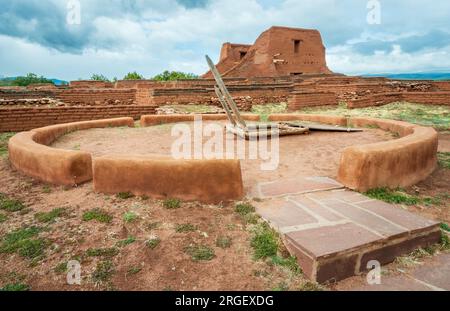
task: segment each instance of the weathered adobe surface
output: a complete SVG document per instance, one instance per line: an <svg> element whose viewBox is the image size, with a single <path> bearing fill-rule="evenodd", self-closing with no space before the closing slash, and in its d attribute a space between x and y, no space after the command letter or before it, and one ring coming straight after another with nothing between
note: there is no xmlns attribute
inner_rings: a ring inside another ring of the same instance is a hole
<svg viewBox="0 0 450 311"><path fill-rule="evenodd" d="M61 124L19 133L11 138L8 145L9 155L9 159L14 168L27 175L49 183L60 185L76 185L88 181L92 179L92 160L90 154L82 151L73 151L56 149L47 146L59 137L69 132L83 129L107 127L112 126L134 126L134 120L130 118L101 120L82 122Z"/></svg>
<svg viewBox="0 0 450 311"><path fill-rule="evenodd" d="M138 120L142 114L155 114L155 106L142 106L134 105L132 106L112 106L90 107L45 107L31 108L27 107L0 109L0 132L14 132L25 131L41 127L57 124L72 122L94 120L124 117L131 117Z"/></svg>
<svg viewBox="0 0 450 311"><path fill-rule="evenodd" d="M341 158L338 176L338 181L350 189L361 191L383 187L395 188L402 187L408 187L426 179L435 169L437 165L438 134L433 128L417 126L406 122L359 117L349 118L335 116L298 114L280 114L268 116L270 121L279 121L300 120L347 126L351 125L358 127L376 126L381 129L398 134L401 138L391 141L345 148Z"/></svg>
<svg viewBox="0 0 450 311"><path fill-rule="evenodd" d="M325 50L320 33L316 30L282 27L274 26L262 33L252 46L234 45L226 42L222 48L220 60L217 66L220 73L225 77L253 77L276 76L286 76L306 74L333 74L326 65ZM211 78L212 74L209 72L202 77L207 78Z"/></svg>

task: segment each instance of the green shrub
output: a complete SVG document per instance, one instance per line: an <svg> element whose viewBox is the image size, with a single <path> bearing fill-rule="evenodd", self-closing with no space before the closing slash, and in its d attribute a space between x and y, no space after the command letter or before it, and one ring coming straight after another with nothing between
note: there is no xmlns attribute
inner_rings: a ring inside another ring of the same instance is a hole
<svg viewBox="0 0 450 311"><path fill-rule="evenodd" d="M22 210L26 207L25 206L21 201L8 198L5 194L0 193L0 209L3 210L10 212L17 212Z"/></svg>
<svg viewBox="0 0 450 311"><path fill-rule="evenodd" d="M113 263L111 261L107 260L108 261L103 261L98 263L95 270L92 275L92 278L94 282L105 282L109 280L112 276L115 271Z"/></svg>
<svg viewBox="0 0 450 311"><path fill-rule="evenodd" d="M66 209L62 208L56 208L51 211L46 213L44 212L42 212L35 214L35 219L39 221L39 222L46 223L54 221L57 218L59 218L65 215L66 215Z"/></svg>
<svg viewBox="0 0 450 311"><path fill-rule="evenodd" d="M82 217L83 221L90 221L94 220L103 223L109 223L112 221L113 217L105 211L101 209L97 208L95 208L84 213Z"/></svg>
<svg viewBox="0 0 450 311"><path fill-rule="evenodd" d="M177 233L181 233L192 232L197 230L197 227L195 225L191 224L187 223L189 224L180 224L176 225L175 230Z"/></svg>
<svg viewBox="0 0 450 311"><path fill-rule="evenodd" d="M124 200L129 199L135 197L131 192L121 192L116 195L117 197L118 198Z"/></svg>
<svg viewBox="0 0 450 311"><path fill-rule="evenodd" d="M262 224L256 229L253 236L251 240L251 245L254 250L254 255L255 259L262 259L273 256L277 255L278 245L278 238L276 233L266 224Z"/></svg>
<svg viewBox="0 0 450 311"><path fill-rule="evenodd" d="M189 255L191 256L192 260L197 261L209 261L216 257L213 249L208 246L202 245L193 245L185 248L185 252Z"/></svg>
<svg viewBox="0 0 450 311"><path fill-rule="evenodd" d="M123 79L124 80L143 80L144 78L143 76L139 74L135 71L133 72L131 72L126 75Z"/></svg>
<svg viewBox="0 0 450 311"><path fill-rule="evenodd" d="M216 246L224 249L229 248L231 247L232 243L232 239L229 237L218 237L216 241Z"/></svg>
<svg viewBox="0 0 450 311"><path fill-rule="evenodd" d="M6 222L5 221L9 218L7 216L1 213L0 214L0 223Z"/></svg>
<svg viewBox="0 0 450 311"><path fill-rule="evenodd" d="M136 221L138 219L138 215L131 211L127 212L123 215L123 218L126 223L130 223Z"/></svg>
<svg viewBox="0 0 450 311"><path fill-rule="evenodd" d="M115 244L119 247L125 247L136 242L136 238L132 236L127 237L129 238L120 241Z"/></svg>
<svg viewBox="0 0 450 311"><path fill-rule="evenodd" d="M8 284L1 288L1 291L7 291L12 292L17 291L28 291L30 290L30 286L22 283L15 283L13 284Z"/></svg>
<svg viewBox="0 0 450 311"><path fill-rule="evenodd" d="M365 194L371 198L387 202L387 203L398 204L412 205L416 205L420 203L420 199L416 197L407 194L399 190L392 190L385 188L380 188L376 189L370 190Z"/></svg>
<svg viewBox="0 0 450 311"><path fill-rule="evenodd" d="M35 238L39 233L42 229L35 227L29 227L16 230L9 233L2 239L0 246L0 253L12 253L17 252L21 256L25 258L34 259L43 255L45 250L49 243L45 239Z"/></svg>
<svg viewBox="0 0 450 311"><path fill-rule="evenodd" d="M255 211L255 207L248 203L240 203L242 204L237 204L235 208L235 212L242 216L244 216L250 213L256 212Z"/></svg>
<svg viewBox="0 0 450 311"><path fill-rule="evenodd" d="M119 254L119 250L117 248L113 247L111 248L91 248L86 251L86 255L90 257L98 257L111 258Z"/></svg>
<svg viewBox="0 0 450 311"><path fill-rule="evenodd" d="M150 248L150 249L154 249L160 244L161 240L159 237L154 237L146 241L146 246Z"/></svg>
<svg viewBox="0 0 450 311"><path fill-rule="evenodd" d="M181 200L177 199L165 199L163 203L164 208L169 209L177 209L181 207Z"/></svg>
<svg viewBox="0 0 450 311"><path fill-rule="evenodd" d="M175 71L166 71L153 77L152 80L161 81L174 81L179 80L196 79L199 77L198 76L194 74Z"/></svg>

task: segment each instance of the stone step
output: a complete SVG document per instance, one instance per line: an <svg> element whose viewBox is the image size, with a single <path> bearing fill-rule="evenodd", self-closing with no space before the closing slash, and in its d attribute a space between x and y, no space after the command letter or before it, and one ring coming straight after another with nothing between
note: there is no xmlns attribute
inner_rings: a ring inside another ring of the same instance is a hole
<svg viewBox="0 0 450 311"><path fill-rule="evenodd" d="M319 191L269 199L257 204L257 213L267 221L282 234L285 245L292 255L296 256L305 274L312 280L320 283L336 281L366 272L369 261L377 260L382 265L394 261L396 257L406 254L420 247L426 247L439 242L441 234L438 222L431 221L392 205L366 197L361 194L343 189L335 190Z"/></svg>

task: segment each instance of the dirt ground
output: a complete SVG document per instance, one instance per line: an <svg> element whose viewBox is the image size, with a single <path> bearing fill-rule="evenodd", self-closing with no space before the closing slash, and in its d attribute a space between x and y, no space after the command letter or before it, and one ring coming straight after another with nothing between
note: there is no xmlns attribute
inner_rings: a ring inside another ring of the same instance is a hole
<svg viewBox="0 0 450 311"><path fill-rule="evenodd" d="M24 212L8 213L8 219L0 225L0 236L19 228L37 226L45 228L40 236L50 241L43 258L37 262L23 258L16 254L0 254L0 287L18 280L31 286L32 290L102 290L106 289L129 290L271 290L282 284L294 290L306 281L302 276L293 274L290 270L262 261L253 260L253 251L250 245L251 232L249 227L234 211L234 205L218 206L211 206L194 203L183 203L181 209L171 210L162 207L162 202L144 198L120 199L114 196L109 196L93 193L91 182L75 188L50 187L23 176L12 169L6 159L1 159L0 164L0 174L2 178L0 191L15 199L22 200L28 209ZM131 235L137 240L124 247L119 247L119 253L111 259L115 268L109 281L96 284L92 279L92 274L103 258L86 256L86 251L90 248L110 248ZM75 258L82 262L82 286L66 285L66 274L57 271L57 266ZM194 262L184 249L193 244L200 244L212 247L215 253L215 258L205 262ZM83 213L94 208L102 208L113 216L112 223L105 224L94 221L87 222L82 220ZM40 223L35 218L36 212L48 212L55 208L64 208L68 211L66 215L49 224ZM215 245L217 237L229 237L233 240L230 248L223 249ZM175 227L179 224L191 224L197 227L193 232L177 233ZM153 251L146 246L145 241L156 236L162 240ZM128 223L123 219L124 214L131 211L138 216L136 221Z"/></svg>
<svg viewBox="0 0 450 311"><path fill-rule="evenodd" d="M279 165L277 170L261 171L261 164L265 162L259 155L257 160L248 159L249 142L245 144L246 155L241 164L245 188L248 191L259 182L275 181L281 178L291 178L301 176L325 176L333 178L337 177L337 172L342 151L349 146L373 143L393 139L390 133L377 129L364 129L364 132L351 133L313 132L308 135L281 137L279 145ZM120 128L92 129L74 132L62 137L51 146L55 148L88 151L95 157L111 154L135 154L139 155L154 154L171 155L171 144L178 138L171 136L171 124L144 128ZM223 153L230 153L224 144ZM187 123L193 130L193 123ZM212 122L204 122L205 127ZM203 138L204 144L209 138ZM225 126L225 123L214 123Z"/></svg>
<svg viewBox="0 0 450 311"><path fill-rule="evenodd" d="M18 282L30 285L32 290L280 290L318 289L299 274L295 274L288 268L273 264L270 260L254 260L251 242L253 225L246 223L234 210L234 204L219 206L194 203L183 203L180 209L170 210L164 208L161 201L138 197L125 199L95 193L90 182L75 188L49 186L22 175L11 168L8 159L0 159L0 192L23 202L27 209L17 212L0 212L8 218L0 224L0 236L4 237L8 233L19 228L37 226L43 228L39 236L49 241L43 256L36 260L25 259L17 254L0 254L0 287ZM309 136L283 138L279 171L260 174L258 160L253 163L243 162L244 179L247 187L257 180L271 180L275 178L296 176L302 174L334 177L342 149L350 145L393 139L388 133L371 129L363 133L349 134L327 133L315 133ZM54 147L90 151L96 156L113 153L122 153L132 149L135 154L156 153L168 154L170 149L170 126L160 126L151 128L90 130L72 133L61 138ZM428 196L450 192L450 174L448 169L439 168L430 178L406 191ZM450 222L448 205L446 200L442 206L398 206L439 221ZM67 285L65 272L59 268L72 258L81 262L82 285ZM185 251L186 247L196 244L206 245L214 249L215 257L209 261L194 261ZM83 213L96 208L106 210L112 217L110 224L83 220ZM361 275L327 287L332 290L350 289L364 284L365 277ZM37 212L49 212L56 208L65 208L66 214L48 223L42 223L36 217ZM91 248L117 248L118 253L110 257L93 257L86 254ZM111 262L111 269L107 271L105 281L98 282L93 279L98 264ZM218 237L231 237L231 247L223 249L215 244ZM176 227L182 223L195 226L192 232L177 232ZM399 264L392 264L383 268L386 274L398 273ZM147 240L160 237L161 243L152 250L146 244ZM130 212L137 216L136 220L128 223L123 216ZM118 247L118 243L132 236L134 241Z"/></svg>

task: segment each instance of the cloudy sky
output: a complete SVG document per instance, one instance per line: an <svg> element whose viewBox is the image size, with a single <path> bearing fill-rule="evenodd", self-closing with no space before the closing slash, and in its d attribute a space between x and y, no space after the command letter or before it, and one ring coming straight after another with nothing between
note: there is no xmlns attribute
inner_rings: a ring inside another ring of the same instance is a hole
<svg viewBox="0 0 450 311"><path fill-rule="evenodd" d="M375 73L395 73L450 70L450 0L436 0L432 2L418 0L216 0L0 0L0 76L14 76L32 72L47 76L70 80L89 77L94 73L102 73L109 77L122 77L128 72L136 70L148 78L166 69L192 72L198 74L206 72L205 53L217 60L222 42L253 43L261 32L273 25L319 29L322 34L327 51L327 61L332 71L348 74ZM77 25L76 10L76 2L80 3L80 23ZM380 20L376 16L376 2L380 3Z"/></svg>

